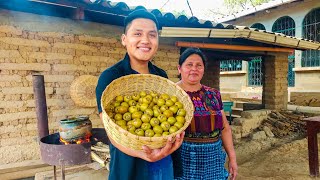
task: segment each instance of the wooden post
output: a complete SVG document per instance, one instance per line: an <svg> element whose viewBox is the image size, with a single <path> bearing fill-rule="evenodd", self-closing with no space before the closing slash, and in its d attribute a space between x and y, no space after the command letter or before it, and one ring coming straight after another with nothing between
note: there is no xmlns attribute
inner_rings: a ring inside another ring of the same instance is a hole
<svg viewBox="0 0 320 180"><path fill-rule="evenodd" d="M320 130L320 116L316 116L318 117L313 117L304 119L306 122L307 120L307 127L308 145L309 164L309 166L310 176L319 177L319 164L318 151L317 134Z"/></svg>

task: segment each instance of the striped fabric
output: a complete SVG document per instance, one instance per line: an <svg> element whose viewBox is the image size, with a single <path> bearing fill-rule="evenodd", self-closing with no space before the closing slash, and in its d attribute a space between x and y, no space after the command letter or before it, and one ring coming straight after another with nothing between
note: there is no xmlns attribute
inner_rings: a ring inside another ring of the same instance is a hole
<svg viewBox="0 0 320 180"><path fill-rule="evenodd" d="M228 173L223 165L225 165L226 153L222 147L222 141L220 136L214 136L215 132L220 132L223 128L223 123L221 110L223 109L220 92L217 90L203 85L201 89L195 92L187 92L193 103L195 108L194 117L190 125L186 130L185 140L179 149L171 155L172 156L174 167L175 180L224 180L228 178Z"/></svg>
<svg viewBox="0 0 320 180"><path fill-rule="evenodd" d="M187 92L194 105L195 109L194 116L189 127L186 130L186 137L190 135L200 134L196 136L198 137L206 136L216 130L223 130L223 123L221 110L223 109L223 104L221 100L220 92L217 90L203 85L200 90L193 92Z"/></svg>
<svg viewBox="0 0 320 180"><path fill-rule="evenodd" d="M178 150L173 154L174 168L175 180L224 180L228 178L228 173L224 166L226 157L226 153L222 148L222 141L221 139L216 142L212 143L198 143L184 142Z"/></svg>

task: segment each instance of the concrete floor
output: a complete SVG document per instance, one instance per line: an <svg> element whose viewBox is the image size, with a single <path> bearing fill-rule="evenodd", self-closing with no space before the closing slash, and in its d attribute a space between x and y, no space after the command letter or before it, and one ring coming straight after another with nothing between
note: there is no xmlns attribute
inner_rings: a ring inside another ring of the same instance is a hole
<svg viewBox="0 0 320 180"><path fill-rule="evenodd" d="M89 167L85 165L86 166L82 166L66 168L65 173L65 179L68 180L107 180L108 178L109 171L107 169L103 168L96 170ZM47 172L42 172L36 173L34 180L49 180L53 179L53 171L45 171ZM60 169L57 169L57 175L56 173L57 179L61 179L61 173ZM32 179L27 179L30 180Z"/></svg>

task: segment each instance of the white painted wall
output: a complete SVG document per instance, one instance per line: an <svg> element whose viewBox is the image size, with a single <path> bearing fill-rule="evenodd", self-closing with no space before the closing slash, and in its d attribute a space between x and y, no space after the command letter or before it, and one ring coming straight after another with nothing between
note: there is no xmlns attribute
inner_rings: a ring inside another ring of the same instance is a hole
<svg viewBox="0 0 320 180"><path fill-rule="evenodd" d="M320 8L320 0L306 0L302 1L288 4L266 11L258 12L254 14L236 19L235 21L225 22L234 25L248 26L249 27L256 23L260 23L264 25L267 31L272 31L272 26L277 19L284 16L288 16L294 19L296 27L296 37L302 37L302 24L305 16L311 11L316 8ZM300 71L296 71L295 76L295 87L289 87L289 93L295 91L316 92L320 92L320 67L317 68L313 68L313 71L307 71L308 68L302 68L303 69L301 72L301 58L302 52L297 50L295 52L295 68L300 69ZM235 81L243 83L242 85L236 84L235 87L240 89L234 89L234 92L241 92L240 86L247 87L247 81L248 76L247 75L240 82L238 77L236 78L232 76L222 76L221 81L222 81L221 86L222 91L226 90L230 90L229 85L230 83ZM242 88L242 91L246 91L246 88Z"/></svg>

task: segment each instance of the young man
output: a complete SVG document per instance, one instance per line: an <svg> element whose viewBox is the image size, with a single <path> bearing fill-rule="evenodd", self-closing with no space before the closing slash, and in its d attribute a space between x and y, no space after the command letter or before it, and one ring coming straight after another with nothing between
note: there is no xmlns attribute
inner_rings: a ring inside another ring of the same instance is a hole
<svg viewBox="0 0 320 180"><path fill-rule="evenodd" d="M101 114L102 110L100 105L102 93L108 84L119 77L131 74L153 74L168 78L165 71L155 66L150 62L156 53L158 48L159 41L158 32L159 25L154 15L144 10L138 10L129 14L124 23L124 33L121 38L122 45L126 47L127 52L123 60L119 61L118 63L107 69L101 74L96 89L96 95L99 113L101 118L102 118ZM110 150L111 158L109 180L136 180L169 179L173 179L173 175L172 162L170 154L180 147L184 137L184 133L177 135L176 140L172 143L170 138L164 148L160 149L156 149L152 150L145 146L143 147L144 151L139 151L130 149L118 144L111 139Z"/></svg>

